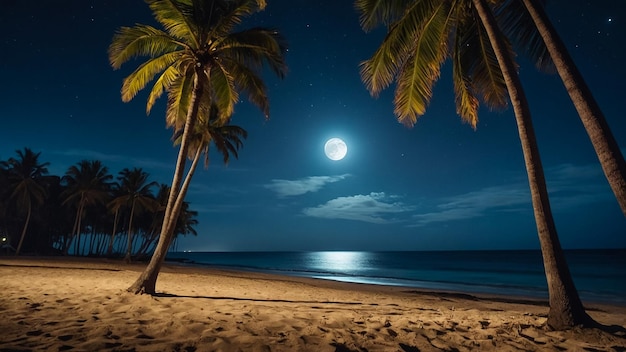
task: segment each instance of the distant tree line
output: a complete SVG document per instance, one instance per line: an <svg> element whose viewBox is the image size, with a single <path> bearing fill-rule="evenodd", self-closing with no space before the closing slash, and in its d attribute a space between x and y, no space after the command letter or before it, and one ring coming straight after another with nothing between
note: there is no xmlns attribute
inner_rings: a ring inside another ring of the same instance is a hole
<svg viewBox="0 0 626 352"><path fill-rule="evenodd" d="M49 255L63 255L125 257L127 261L139 257L146 257L153 251L161 229L170 186L149 181L149 174L140 168L124 168L115 177L99 160L83 160L68 168L64 175L50 175L48 171L49 163L40 161L40 154L26 148L16 151L16 156L0 161L0 242L3 253ZM189 204L185 201L175 227L175 236L191 234L196 235L197 213L189 208Z"/></svg>

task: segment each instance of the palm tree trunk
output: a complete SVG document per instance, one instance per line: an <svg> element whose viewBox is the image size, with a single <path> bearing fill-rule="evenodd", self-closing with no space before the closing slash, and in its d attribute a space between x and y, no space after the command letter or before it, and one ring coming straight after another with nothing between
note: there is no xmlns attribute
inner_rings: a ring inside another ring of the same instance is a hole
<svg viewBox="0 0 626 352"><path fill-rule="evenodd" d="M203 147L199 146L196 151L192 163L183 183L180 191L180 195L177 199L173 209L177 209L176 213L179 214L183 204L189 185L194 174L201 156L202 148ZM168 233L173 234L175 230L178 216L178 214L176 220L170 223L168 227Z"/></svg>
<svg viewBox="0 0 626 352"><path fill-rule="evenodd" d="M535 0L522 0L538 29L555 64L557 70L588 134L598 157L605 175L614 193L624 215L626 216L626 163L619 147L600 108L574 62L570 56L563 42L549 20L542 6L537 4Z"/></svg>
<svg viewBox="0 0 626 352"><path fill-rule="evenodd" d="M203 94L203 84L200 80L205 73L201 67L197 67L194 79L194 86L186 119L183 129L183 134L182 138L171 188L167 204L160 237L156 248L147 267L133 284L128 288L128 292L153 294L156 293L156 281L160 270L167 253L171 240L172 234L167 231L170 222L175 222L178 216L178 212L173 209L180 192L181 181L184 173L185 166L189 144L196 121L201 98Z"/></svg>
<svg viewBox="0 0 626 352"><path fill-rule="evenodd" d="M533 207L543 259L548 287L550 308L547 323L550 328L559 330L573 327L577 325L590 325L593 321L586 313L573 282L563 251L561 247L552 215L542 166L528 104L512 58L506 52L506 47L493 15L484 0L472 0L474 5L487 32L502 71L514 110L523 151L530 187Z"/></svg>
<svg viewBox="0 0 626 352"><path fill-rule="evenodd" d="M27 215L21 235L17 248L15 252L15 256L19 255L23 244L29 223L31 215L32 210L32 206L29 200L28 204L28 208Z"/></svg>
<svg viewBox="0 0 626 352"><path fill-rule="evenodd" d="M75 243L75 255L81 255L81 250L80 246L81 242L81 237L82 229L81 231L82 225L82 219L84 208L81 207L81 212L78 220L76 237L77 241Z"/></svg>
<svg viewBox="0 0 626 352"><path fill-rule="evenodd" d="M76 214L75 221L73 225L72 232L69 237L69 240L65 246L64 251L64 255L68 255L69 249L76 234L80 216L80 213L82 201L82 197L81 195L81 200L77 208Z"/></svg>
<svg viewBox="0 0 626 352"><path fill-rule="evenodd" d="M95 250L94 254L97 256L102 256L104 253L103 249L105 248L106 236L104 233L98 233L96 236L97 241L96 242Z"/></svg>
<svg viewBox="0 0 626 352"><path fill-rule="evenodd" d="M97 237L96 236L96 227L94 223L92 221L92 230L90 236L89 244L89 248L88 255L92 255L95 253L94 250L96 242Z"/></svg>
<svg viewBox="0 0 626 352"><path fill-rule="evenodd" d="M130 263L131 262L132 250L132 234L133 236L132 228L132 224L134 215L135 205L135 199L133 199L128 227L128 240L126 254L124 259L126 263Z"/></svg>
<svg viewBox="0 0 626 352"><path fill-rule="evenodd" d="M80 255L80 237L81 233L82 219L84 208L84 202L83 197L81 197L81 201L77 213L77 218L75 226L76 226L75 231L75 233L74 238L75 236L77 242L75 242L75 255Z"/></svg>
<svg viewBox="0 0 626 352"><path fill-rule="evenodd" d="M117 208L115 214L113 228L113 230L111 234L109 243L107 251L107 256L112 256L114 240L117 228L118 219L119 213L119 208Z"/></svg>

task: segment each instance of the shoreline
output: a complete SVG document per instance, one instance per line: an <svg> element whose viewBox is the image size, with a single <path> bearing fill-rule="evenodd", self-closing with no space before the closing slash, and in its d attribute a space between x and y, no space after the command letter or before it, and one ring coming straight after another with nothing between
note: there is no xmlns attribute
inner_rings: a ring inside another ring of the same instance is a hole
<svg viewBox="0 0 626 352"><path fill-rule="evenodd" d="M207 264L196 262L192 260L177 258L173 260L166 259L165 265L212 270L227 271L257 274L263 274L287 277L327 281L358 285L369 285L377 287L390 288L397 288L409 291L432 293L459 294L467 296L484 297L491 299L498 299L504 302L508 299L518 302L534 302L548 306L548 302L547 291L544 297L538 295L526 294L499 293L468 289L466 290L453 288L453 287L466 286L470 287L473 285L468 284L440 282L438 281L420 281L428 284L423 286L385 283L386 280L408 281L391 277L384 277L380 278L374 277L369 281L361 281L346 279L335 279L331 273L317 273L320 275L315 276L308 272L294 271L294 273L277 269L266 269L250 267ZM614 306L626 308L626 300L615 301L608 299L585 299L581 298L585 306L590 305ZM440 288L434 287L425 287L430 283L435 284L432 286L445 286ZM376 282L376 279L381 279L381 282ZM446 286L451 286L448 288L443 288ZM304 273L301 275L296 273Z"/></svg>
<svg viewBox="0 0 626 352"><path fill-rule="evenodd" d="M145 263L124 264L121 260L67 257L0 257L0 282L4 288L0 308L5 318L0 324L0 350L96 350L117 351L134 349L138 351L238 351L383 351L390 350L411 351L448 350L537 351L551 349L615 351L626 348L626 307L599 303L585 303L588 313L602 325L613 328L611 332L595 329L573 329L562 333L543 330L548 308L546 300L530 298L419 289L404 287L341 282L329 280L165 263L157 282L157 296L134 295L125 291L145 267Z"/></svg>

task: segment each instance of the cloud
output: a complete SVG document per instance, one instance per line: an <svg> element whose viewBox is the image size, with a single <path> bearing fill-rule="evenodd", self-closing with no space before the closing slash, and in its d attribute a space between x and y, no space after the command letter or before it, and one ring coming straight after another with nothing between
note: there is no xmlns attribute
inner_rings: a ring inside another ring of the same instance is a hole
<svg viewBox="0 0 626 352"><path fill-rule="evenodd" d="M519 212L526 211L532 207L528 183L522 182L508 185L490 187L447 198L442 198L434 211L412 216L417 222L412 226L422 226L433 223L468 219L485 216L488 211L511 212ZM607 187L602 184L604 178L598 165L582 165L562 164L546 170L546 175L551 207L553 211L561 211L588 204L609 199L612 194L606 192Z"/></svg>
<svg viewBox="0 0 626 352"><path fill-rule="evenodd" d="M577 165L567 164L563 164L547 170L547 180L552 208L556 210L568 209L595 202L609 200L615 197L613 194L599 164Z"/></svg>
<svg viewBox="0 0 626 352"><path fill-rule="evenodd" d="M603 177L602 171L599 165L592 164L584 165L562 164L555 167L548 169L547 174L548 174L548 178L556 180L558 182L564 182L569 183L576 180L582 180Z"/></svg>
<svg viewBox="0 0 626 352"><path fill-rule="evenodd" d="M345 179L351 175L345 173L344 175L330 176L313 176L296 180L289 180L275 179L271 181L272 182L263 186L277 193L279 197L297 196L311 192L317 192L327 184L337 182Z"/></svg>
<svg viewBox="0 0 626 352"><path fill-rule="evenodd" d="M384 215L399 214L414 210L413 206L408 206L400 202L393 201L398 196L388 196L383 192L377 193L373 192L367 195L359 195L344 197L339 197L331 200L324 204L314 207L304 209L303 214L308 216L321 218L353 220L381 224L398 221L397 220L387 219Z"/></svg>
<svg viewBox="0 0 626 352"><path fill-rule="evenodd" d="M437 210L433 212L414 215L416 222L415 226L421 226L432 223L453 221L473 218L482 216L489 210L495 210L511 212L522 211L530 203L530 195L528 189L522 184L514 184L505 186L491 187L443 199L441 204L437 205Z"/></svg>

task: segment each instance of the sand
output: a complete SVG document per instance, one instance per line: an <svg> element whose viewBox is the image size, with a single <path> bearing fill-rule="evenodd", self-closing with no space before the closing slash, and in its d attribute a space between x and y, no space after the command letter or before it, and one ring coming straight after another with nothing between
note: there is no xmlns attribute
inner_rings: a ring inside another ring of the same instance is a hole
<svg viewBox="0 0 626 352"><path fill-rule="evenodd" d="M0 351L626 351L626 307L586 304L589 314L599 322L612 329L577 329L561 332L543 330L548 308L545 302L514 298L421 291L405 288L339 283L330 281L168 265L162 270L157 283L158 296L129 294L125 290L138 276L145 264L124 264L114 260L58 258L26 258L0 257Z"/></svg>

